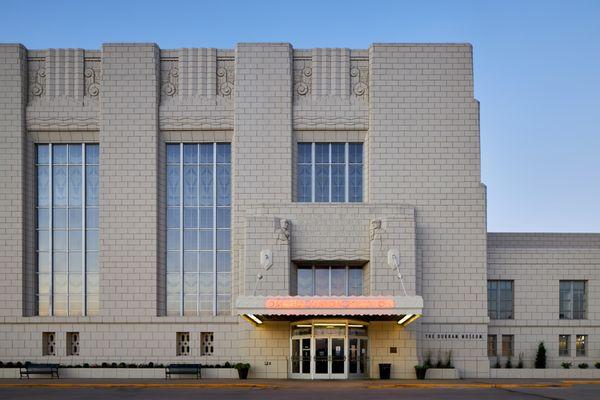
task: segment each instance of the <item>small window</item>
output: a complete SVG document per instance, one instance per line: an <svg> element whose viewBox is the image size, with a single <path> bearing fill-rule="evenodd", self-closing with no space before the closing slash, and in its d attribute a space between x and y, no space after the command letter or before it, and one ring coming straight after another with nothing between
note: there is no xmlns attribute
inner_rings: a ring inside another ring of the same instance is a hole
<svg viewBox="0 0 600 400"><path fill-rule="evenodd" d="M79 354L79 333L77 332L67 332L66 337L66 348L67 356L78 356Z"/></svg>
<svg viewBox="0 0 600 400"><path fill-rule="evenodd" d="M296 198L298 202L363 202L363 143L298 143L296 182L297 193Z"/></svg>
<svg viewBox="0 0 600 400"><path fill-rule="evenodd" d="M513 281L509 280L488 280L488 312L490 319L513 319Z"/></svg>
<svg viewBox="0 0 600 400"><path fill-rule="evenodd" d="M587 354L587 335L576 335L576 356L581 357L585 357Z"/></svg>
<svg viewBox="0 0 600 400"><path fill-rule="evenodd" d="M488 357L496 357L497 355L497 336L495 335L488 335Z"/></svg>
<svg viewBox="0 0 600 400"><path fill-rule="evenodd" d="M570 335L559 335L559 356L569 356L570 354Z"/></svg>
<svg viewBox="0 0 600 400"><path fill-rule="evenodd" d="M512 357L513 355L513 340L514 336L512 335L502 335L502 356L505 357Z"/></svg>
<svg viewBox="0 0 600 400"><path fill-rule="evenodd" d="M296 294L299 296L361 296L363 293L363 271L362 267L324 266L299 266L297 269L297 281Z"/></svg>
<svg viewBox="0 0 600 400"><path fill-rule="evenodd" d="M55 332L43 332L42 337L42 354L45 356L55 356L56 354L56 336Z"/></svg>
<svg viewBox="0 0 600 400"><path fill-rule="evenodd" d="M559 309L559 319L586 319L586 281L580 280L574 281L568 280L560 281L559 296L560 296Z"/></svg>
<svg viewBox="0 0 600 400"><path fill-rule="evenodd" d="M204 356L212 356L214 352L214 333L212 332L202 332L201 335L201 355Z"/></svg>
<svg viewBox="0 0 600 400"><path fill-rule="evenodd" d="M178 332L176 336L177 340L177 356L189 356L190 354L190 333L188 332Z"/></svg>

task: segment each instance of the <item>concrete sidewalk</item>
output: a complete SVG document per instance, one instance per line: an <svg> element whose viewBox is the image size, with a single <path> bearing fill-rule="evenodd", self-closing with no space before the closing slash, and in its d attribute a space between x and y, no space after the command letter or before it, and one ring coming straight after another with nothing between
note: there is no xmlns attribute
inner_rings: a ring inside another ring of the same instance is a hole
<svg viewBox="0 0 600 400"><path fill-rule="evenodd" d="M241 388L270 389L274 388L285 389L304 389L308 387L315 389L341 388L346 389L382 389L405 388L451 388L455 389L482 388L532 388L569 387L575 385L600 385L600 380L568 380L502 379L426 380L338 380L324 381L258 379L239 380L223 379L203 379L197 380L185 379L50 379L0 379L0 388L129 388Z"/></svg>

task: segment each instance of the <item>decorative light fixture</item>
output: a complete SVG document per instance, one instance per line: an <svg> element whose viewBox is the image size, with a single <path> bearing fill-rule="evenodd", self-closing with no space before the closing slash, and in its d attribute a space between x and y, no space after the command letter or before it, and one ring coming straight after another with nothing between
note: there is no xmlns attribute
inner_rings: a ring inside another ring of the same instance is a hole
<svg viewBox="0 0 600 400"><path fill-rule="evenodd" d="M361 324L360 324L349 324L348 327L351 328L361 328L365 326Z"/></svg>
<svg viewBox="0 0 600 400"><path fill-rule="evenodd" d="M245 317L253 322L258 325L260 325L264 322L261 320L253 314L244 314L244 318Z"/></svg>
<svg viewBox="0 0 600 400"><path fill-rule="evenodd" d="M406 314L398 321L398 325L405 327L420 317L420 314Z"/></svg>

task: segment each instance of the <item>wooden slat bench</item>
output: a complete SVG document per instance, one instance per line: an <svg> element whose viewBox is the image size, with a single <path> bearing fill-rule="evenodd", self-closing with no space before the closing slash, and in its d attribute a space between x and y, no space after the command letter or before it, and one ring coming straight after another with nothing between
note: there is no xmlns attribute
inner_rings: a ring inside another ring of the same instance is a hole
<svg viewBox="0 0 600 400"><path fill-rule="evenodd" d="M51 375L51 378L59 378L59 374L58 370L59 364L51 364L33 363L29 363L20 368L20 380L24 377L30 378L30 374L39 375Z"/></svg>
<svg viewBox="0 0 600 400"><path fill-rule="evenodd" d="M165 369L165 378L170 379L172 375L195 375L197 380L201 378L201 368L200 364L168 364Z"/></svg>

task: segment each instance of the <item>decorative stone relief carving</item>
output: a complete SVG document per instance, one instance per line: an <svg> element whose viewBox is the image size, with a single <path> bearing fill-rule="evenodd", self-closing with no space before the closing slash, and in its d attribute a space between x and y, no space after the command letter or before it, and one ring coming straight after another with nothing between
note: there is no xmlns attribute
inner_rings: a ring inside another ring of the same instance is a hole
<svg viewBox="0 0 600 400"><path fill-rule="evenodd" d="M35 59L33 60L29 60L29 69L28 73L29 77L29 91L32 96L36 97L40 97L45 94L46 78L45 59Z"/></svg>
<svg viewBox="0 0 600 400"><path fill-rule="evenodd" d="M309 58L298 58L300 59L295 59L293 64L294 66L293 76L294 80L294 89L295 95L304 96L309 95L312 91L312 60Z"/></svg>
<svg viewBox="0 0 600 400"><path fill-rule="evenodd" d="M162 59L160 65L161 63L161 91L164 96L171 97L177 93L178 89L178 76L179 78L178 59Z"/></svg>
<svg viewBox="0 0 600 400"><path fill-rule="evenodd" d="M368 100L369 88L368 84L369 82L369 73L368 60L358 59L354 60L351 60L350 76L351 78L351 95Z"/></svg>
<svg viewBox="0 0 600 400"><path fill-rule="evenodd" d="M231 99L234 88L235 76L234 61L229 59L217 59L217 95Z"/></svg>
<svg viewBox="0 0 600 400"><path fill-rule="evenodd" d="M101 64L99 59L86 59L84 72L85 80L84 84L85 86L84 92L84 96L90 97L96 99L97 99L100 92L101 72Z"/></svg>
<svg viewBox="0 0 600 400"><path fill-rule="evenodd" d="M378 238L379 238L383 230L383 224L381 219L374 219L370 221L370 240L373 241Z"/></svg>
<svg viewBox="0 0 600 400"><path fill-rule="evenodd" d="M274 232L275 232L276 243L285 243L283 244L289 243L290 237L290 221L287 219L280 219L276 218L274 222L275 224L275 228Z"/></svg>

